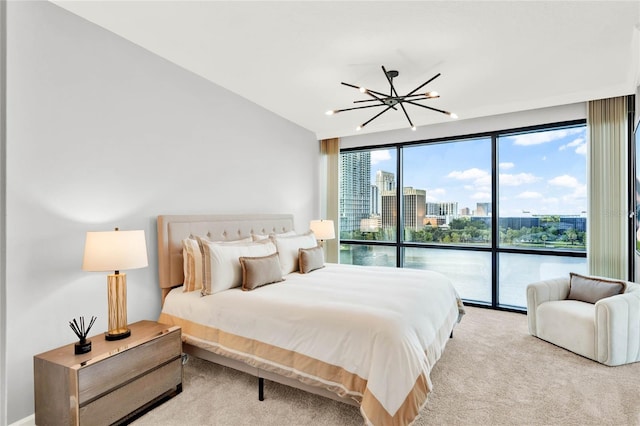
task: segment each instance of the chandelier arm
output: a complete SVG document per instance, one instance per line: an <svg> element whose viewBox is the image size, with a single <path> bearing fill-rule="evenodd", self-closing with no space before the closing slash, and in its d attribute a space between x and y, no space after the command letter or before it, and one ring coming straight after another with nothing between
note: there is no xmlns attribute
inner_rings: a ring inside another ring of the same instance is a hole
<svg viewBox="0 0 640 426"><path fill-rule="evenodd" d="M435 108L424 105L411 101L405 101L413 105L419 106L430 110L442 113L446 115L451 115L451 113L450 112Z"/></svg>
<svg viewBox="0 0 640 426"><path fill-rule="evenodd" d="M441 73L439 73L435 75L435 76L428 80L426 82L419 86L408 94L405 96L409 96L413 94L417 91L431 82L441 75Z"/></svg>
<svg viewBox="0 0 640 426"><path fill-rule="evenodd" d="M371 89L363 88L366 90L363 93L367 94L372 97L376 100L383 102L382 98L378 97L380 96L383 97L387 97L387 95ZM357 89L360 91L361 87L351 84L343 82L340 84Z"/></svg>
<svg viewBox="0 0 640 426"><path fill-rule="evenodd" d="M360 127L364 127L372 121L383 114L384 113L388 111L393 107L389 106L384 110L380 112L361 125Z"/></svg>
<svg viewBox="0 0 640 426"><path fill-rule="evenodd" d="M369 105L356 107L341 109L337 110L333 110L333 113L336 114L341 112L355 110L369 108L383 106L385 106L385 104L381 103L379 104Z"/></svg>
<svg viewBox="0 0 640 426"><path fill-rule="evenodd" d="M390 85L391 94L388 96L394 96L398 97L398 95L393 84L392 78L388 75L386 68L385 68L383 64L382 69L384 73L384 74Z"/></svg>
<svg viewBox="0 0 640 426"><path fill-rule="evenodd" d="M402 102L400 104L401 108L411 127L412 129L414 126L404 106Z"/></svg>
<svg viewBox="0 0 640 426"><path fill-rule="evenodd" d="M357 100L352 102L355 103L365 103L377 101L381 103L386 105L385 102L384 104L384 99L380 99L376 98L377 99L373 99ZM397 110L396 106L394 105L387 105L395 110Z"/></svg>
<svg viewBox="0 0 640 426"><path fill-rule="evenodd" d="M439 95L435 96L427 96L423 94L417 94L413 95L406 95L402 97L405 102L422 100L435 99L439 98L440 96Z"/></svg>

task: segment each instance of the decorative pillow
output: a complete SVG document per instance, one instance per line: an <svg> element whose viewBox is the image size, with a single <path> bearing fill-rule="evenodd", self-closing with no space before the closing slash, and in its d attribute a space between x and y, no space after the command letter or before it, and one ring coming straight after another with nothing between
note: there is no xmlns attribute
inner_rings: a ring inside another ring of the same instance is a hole
<svg viewBox="0 0 640 426"><path fill-rule="evenodd" d="M286 236L272 235L271 238L275 243L280 259L282 274L285 275L299 270L298 250L301 248L312 248L317 246L317 241L315 236L310 230L308 233L292 236Z"/></svg>
<svg viewBox="0 0 640 426"><path fill-rule="evenodd" d="M324 249L320 246L315 246L317 247L306 249L299 249L299 269L301 273L308 273L314 270L319 269L324 267Z"/></svg>
<svg viewBox="0 0 640 426"><path fill-rule="evenodd" d="M276 246L269 240L259 242L228 244L212 242L202 240L204 252L203 262L204 266L203 282L201 295L209 295L232 288L241 286L242 282L242 270L239 259L241 257L252 257L265 256L276 253Z"/></svg>
<svg viewBox="0 0 640 426"><path fill-rule="evenodd" d="M284 281L280 268L279 257L276 252L270 255L259 257L240 257L239 260L242 270L242 290L247 291L252 290L261 286L278 282Z"/></svg>
<svg viewBox="0 0 640 426"><path fill-rule="evenodd" d="M253 241L259 241L264 240L270 238L270 236L274 235L281 236L294 236L296 235L295 231L291 230L286 232L280 233L275 233L267 235L259 234L252 234L252 237L251 235Z"/></svg>
<svg viewBox="0 0 640 426"><path fill-rule="evenodd" d="M182 241L183 249L183 258L184 276L183 291L186 292L194 291L202 288L202 276L203 272L202 253L198 241L193 238L187 238Z"/></svg>
<svg viewBox="0 0 640 426"><path fill-rule="evenodd" d="M577 300L589 303L595 304L598 300L625 292L626 288L626 282L618 280L609 279L600 277L585 276L574 273L570 273L570 290L567 299L573 300Z"/></svg>
<svg viewBox="0 0 640 426"><path fill-rule="evenodd" d="M203 278L203 254L202 241L210 241L205 237L195 237L191 236L182 241L183 249L183 268L184 276L183 291L186 292L194 291L202 288ZM225 241L216 242L220 244L234 244L252 241L250 236L239 240Z"/></svg>

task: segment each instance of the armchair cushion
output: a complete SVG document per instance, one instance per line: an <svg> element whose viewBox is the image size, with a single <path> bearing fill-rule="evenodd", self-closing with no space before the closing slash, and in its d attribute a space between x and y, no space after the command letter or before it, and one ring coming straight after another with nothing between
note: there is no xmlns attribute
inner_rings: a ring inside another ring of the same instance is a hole
<svg viewBox="0 0 640 426"><path fill-rule="evenodd" d="M566 299L581 301L594 304L599 300L604 298L623 293L626 289L626 284L624 281L608 279L600 277L585 276L574 273L570 273L570 278L569 293Z"/></svg>

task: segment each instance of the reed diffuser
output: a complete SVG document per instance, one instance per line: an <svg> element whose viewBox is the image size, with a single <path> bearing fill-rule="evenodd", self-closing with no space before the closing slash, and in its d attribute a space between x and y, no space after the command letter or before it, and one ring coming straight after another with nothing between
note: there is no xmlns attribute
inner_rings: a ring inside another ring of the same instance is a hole
<svg viewBox="0 0 640 426"><path fill-rule="evenodd" d="M69 322L70 327L77 336L79 338L79 342L75 344L75 354L83 354L91 351L91 341L86 339L87 336L96 319L93 315L88 325L89 326L85 326L84 316L80 316L78 320L74 319Z"/></svg>

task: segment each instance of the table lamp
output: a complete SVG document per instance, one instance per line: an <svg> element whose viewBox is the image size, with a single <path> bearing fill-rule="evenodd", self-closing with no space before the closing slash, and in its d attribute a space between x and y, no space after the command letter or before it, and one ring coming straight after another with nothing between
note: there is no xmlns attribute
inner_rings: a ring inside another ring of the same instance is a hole
<svg viewBox="0 0 640 426"><path fill-rule="evenodd" d="M320 241L320 246L324 245L323 244L324 240L334 239L335 237L334 223L333 220L314 220L310 221L310 228L316 237L316 239Z"/></svg>
<svg viewBox="0 0 640 426"><path fill-rule="evenodd" d="M119 271L124 270L142 268L148 265L145 235L143 230L121 231L116 227L114 231L92 232L87 231L82 269L86 271L102 272L107 271L116 271L107 277L108 306L108 330L105 334L106 340L119 340L130 336L131 332L127 324L126 287L126 274Z"/></svg>

